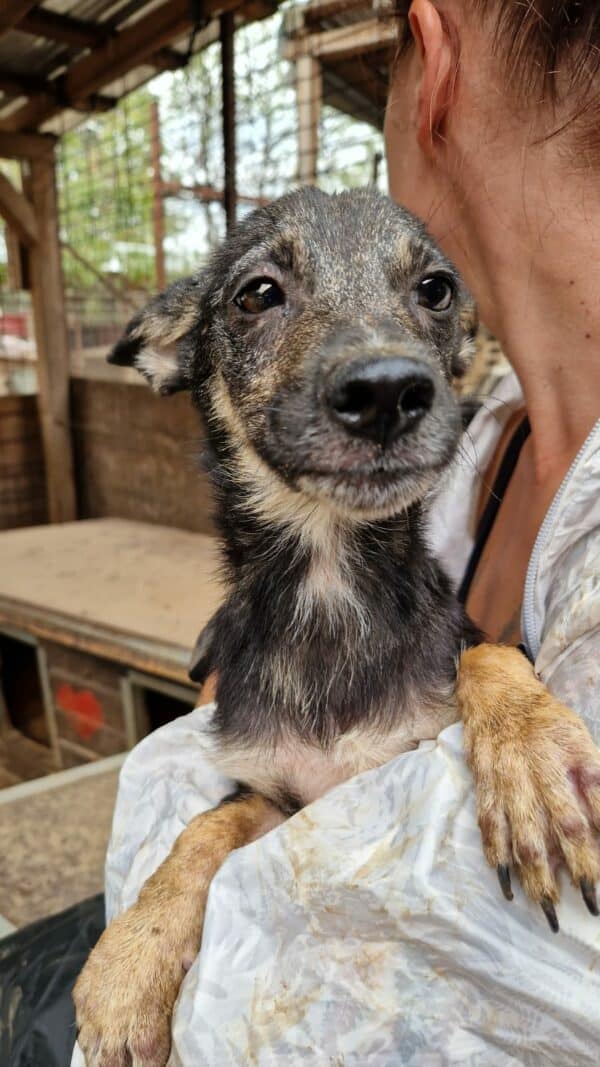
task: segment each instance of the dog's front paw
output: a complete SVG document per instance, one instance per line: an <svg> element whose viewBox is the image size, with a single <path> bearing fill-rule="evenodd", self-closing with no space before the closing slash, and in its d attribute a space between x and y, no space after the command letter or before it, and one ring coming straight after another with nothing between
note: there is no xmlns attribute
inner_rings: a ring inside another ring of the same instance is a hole
<svg viewBox="0 0 600 1067"><path fill-rule="evenodd" d="M551 695L537 679L531 666L517 649L483 645L462 655L457 692L464 723L466 754L476 785L478 817L486 859L496 868L505 898L512 899L510 868L515 866L526 893L541 906L553 931L559 931L556 906L560 896L555 872L564 864L593 916L599 914L595 886L600 879L600 855L596 836L600 829L600 753L581 720Z"/></svg>
<svg viewBox="0 0 600 1067"><path fill-rule="evenodd" d="M171 1040L170 1024L173 1007L183 978L198 950L199 930L185 925L175 905L165 913L165 908L155 914L140 901L109 926L92 952L75 986L73 997L75 1003L79 1045L85 1057L86 1067L128 1067L133 1063L138 1067L164 1067L169 1055Z"/></svg>

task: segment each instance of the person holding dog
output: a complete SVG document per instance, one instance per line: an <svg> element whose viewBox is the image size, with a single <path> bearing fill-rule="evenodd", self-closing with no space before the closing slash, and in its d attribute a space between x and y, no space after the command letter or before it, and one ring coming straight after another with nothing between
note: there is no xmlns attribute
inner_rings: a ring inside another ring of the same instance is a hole
<svg viewBox="0 0 600 1067"><path fill-rule="evenodd" d="M600 596L598 592L600 507L600 393L598 268L594 256L600 236L600 16L597 1L417 0L397 6L404 19L385 121L391 195L420 217L462 272L479 303L483 320L500 339L514 369L474 419L451 481L438 499L430 534L475 621L493 641L520 642L551 692L574 707L600 742ZM596 1062L600 1031L596 925L563 884L560 939L536 923L520 892L508 908L482 866L471 779L464 762L461 727L455 723L434 740L342 785L262 840L230 857L211 888L200 958L186 979L172 1022L177 1063L419 1063ZM112 912L124 910L188 818L200 792L213 804L221 787L199 763L189 717L150 737L130 756L122 774L106 881ZM162 1067L166 1054L147 1031L144 1064ZM557 826L563 850L580 825ZM590 912L599 912L590 885L580 886ZM549 759L568 748L560 731ZM500 884L512 899L507 868Z"/></svg>

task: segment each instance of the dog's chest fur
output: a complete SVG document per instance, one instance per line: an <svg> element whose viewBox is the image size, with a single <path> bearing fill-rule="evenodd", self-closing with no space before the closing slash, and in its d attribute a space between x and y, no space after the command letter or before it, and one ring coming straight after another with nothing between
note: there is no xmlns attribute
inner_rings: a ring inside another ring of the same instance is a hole
<svg viewBox="0 0 600 1067"><path fill-rule="evenodd" d="M473 636L442 572L427 553L422 535L419 509L415 508L400 518L361 530L329 529L308 543L279 527L265 527L247 514L243 530L235 522L236 546L230 556L234 591L217 616L214 646L219 674L217 710L211 744L213 760L225 774L267 795L288 809L306 804L349 777L376 766L432 737L457 717L453 694L456 658L462 641Z"/></svg>
<svg viewBox="0 0 600 1067"><path fill-rule="evenodd" d="M449 692L445 701L441 695L439 704L426 707L416 701L393 730L363 729L356 727L341 735L327 747L302 741L298 736L280 738L271 745L227 741L214 735L210 739L210 759L224 775L243 784L272 799L285 810L292 811L314 801L342 782L356 775L383 765L400 754L415 749L422 740L434 739L443 728L458 720L457 708L453 693Z"/></svg>

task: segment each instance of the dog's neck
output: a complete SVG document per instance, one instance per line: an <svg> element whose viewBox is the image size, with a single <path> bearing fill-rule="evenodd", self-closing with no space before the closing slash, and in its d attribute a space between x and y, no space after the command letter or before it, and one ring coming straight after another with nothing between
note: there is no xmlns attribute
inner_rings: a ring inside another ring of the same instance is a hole
<svg viewBox="0 0 600 1067"><path fill-rule="evenodd" d="M290 488L255 454L244 449L225 465L218 461L211 470L217 492L217 523L222 534L231 583L250 592L253 587L271 584L271 575L276 574L279 587L286 590L286 602L299 628L321 604L340 604L340 615L346 615L345 607L357 606L358 586L363 586L363 601L368 601L380 576L376 562L394 559L397 565L404 556L417 555L420 559L426 554L421 527L421 507L416 504L399 515L379 521L366 521L343 514L326 500L314 498ZM273 604L273 611L276 616L281 606Z"/></svg>
<svg viewBox="0 0 600 1067"><path fill-rule="evenodd" d="M232 463L213 466L218 506L216 516L223 539L230 593L216 620L215 663L218 673L218 728L242 741L245 734L269 742L285 736L326 745L356 727L388 732L417 707L428 708L446 703L455 678L455 660L468 628L463 612L453 596L448 582L426 548L420 506L414 505L398 516L376 523L352 523L323 503L306 499L283 485L268 493L255 479L249 491L246 471L242 479Z"/></svg>

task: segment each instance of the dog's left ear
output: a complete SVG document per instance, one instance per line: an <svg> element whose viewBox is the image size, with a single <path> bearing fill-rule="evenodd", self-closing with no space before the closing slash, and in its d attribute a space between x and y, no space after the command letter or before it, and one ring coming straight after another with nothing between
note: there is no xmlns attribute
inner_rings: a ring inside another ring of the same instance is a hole
<svg viewBox="0 0 600 1067"><path fill-rule="evenodd" d="M181 350L180 341L200 322L203 286L201 276L194 276L174 283L163 293L156 297L131 320L122 336L107 357L109 363L137 368L149 382L154 390L162 395L167 395L190 388L190 369Z"/></svg>

